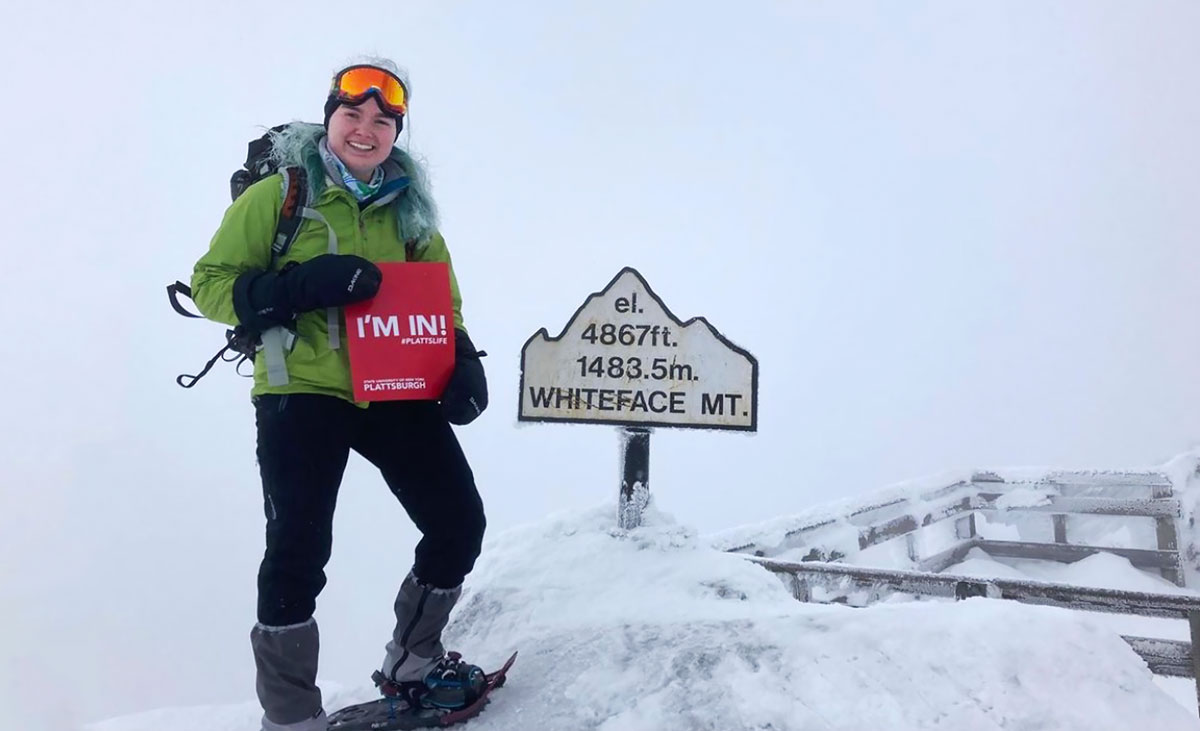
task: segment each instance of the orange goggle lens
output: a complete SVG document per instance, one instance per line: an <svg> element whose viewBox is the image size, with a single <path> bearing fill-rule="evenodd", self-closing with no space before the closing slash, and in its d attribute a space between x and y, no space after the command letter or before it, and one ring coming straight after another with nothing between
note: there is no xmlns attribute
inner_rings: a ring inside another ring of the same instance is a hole
<svg viewBox="0 0 1200 731"><path fill-rule="evenodd" d="M349 102L359 102L371 93L375 93L381 103L389 112L399 115L405 115L407 107L407 92L402 82L386 70L371 66L357 66L343 70L334 78L331 93L341 100Z"/></svg>

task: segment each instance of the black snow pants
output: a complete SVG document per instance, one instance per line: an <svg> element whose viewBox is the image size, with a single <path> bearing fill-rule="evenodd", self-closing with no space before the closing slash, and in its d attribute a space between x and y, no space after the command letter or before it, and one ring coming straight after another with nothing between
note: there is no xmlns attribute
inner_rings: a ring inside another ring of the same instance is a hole
<svg viewBox="0 0 1200 731"><path fill-rule="evenodd" d="M333 518L338 490L351 449L375 465L422 535L416 548L413 572L421 582L442 589L458 588L478 557L485 526L484 511L470 467L438 404L430 401L375 402L365 409L336 397L312 394L260 395L255 400L258 442L257 453L262 479L266 519L266 551L258 575L258 622L270 628L306 623L315 610L315 600L327 581L323 571L331 552Z"/></svg>

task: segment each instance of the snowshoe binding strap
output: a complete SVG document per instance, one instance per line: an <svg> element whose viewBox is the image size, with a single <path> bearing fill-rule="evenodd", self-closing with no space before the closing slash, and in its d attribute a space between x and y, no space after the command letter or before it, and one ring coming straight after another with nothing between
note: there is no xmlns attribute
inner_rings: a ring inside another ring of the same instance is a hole
<svg viewBox="0 0 1200 731"><path fill-rule="evenodd" d="M377 670L372 673L372 680L385 698L396 700L405 704L410 708L417 709L425 707L422 700L428 692L428 688L422 681L402 682L397 682L390 679Z"/></svg>

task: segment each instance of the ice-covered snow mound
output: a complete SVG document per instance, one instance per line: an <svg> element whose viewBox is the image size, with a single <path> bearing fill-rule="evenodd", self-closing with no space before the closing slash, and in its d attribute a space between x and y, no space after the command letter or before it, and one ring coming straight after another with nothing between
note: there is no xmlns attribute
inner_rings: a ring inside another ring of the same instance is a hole
<svg viewBox="0 0 1200 731"><path fill-rule="evenodd" d="M467 726L470 731L561 730L639 731L760 729L776 731L830 729L1088 729L1107 728L1200 729L1200 723L1153 684L1148 669L1116 634L1070 612L990 600L896 603L861 609L808 605L794 601L775 577L742 558L700 546L694 532L652 511L646 526L626 533L616 529L613 509L598 509L558 516L490 539L447 632L447 645L490 668L515 648L522 652L508 682L485 713ZM92 731L215 731L256 731L257 711L252 704L234 709L190 709L148 714L95 725ZM329 707L373 696L370 688L339 690L325 682Z"/></svg>

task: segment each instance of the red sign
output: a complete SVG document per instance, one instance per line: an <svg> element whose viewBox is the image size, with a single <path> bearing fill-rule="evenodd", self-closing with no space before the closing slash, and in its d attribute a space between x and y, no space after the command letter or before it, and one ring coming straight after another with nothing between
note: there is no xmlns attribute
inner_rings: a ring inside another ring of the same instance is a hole
<svg viewBox="0 0 1200 731"><path fill-rule="evenodd" d="M358 401L427 400L440 398L454 368L454 324L450 290L448 265L444 263L381 263L382 283L377 295L370 300L344 307L354 396Z"/></svg>

